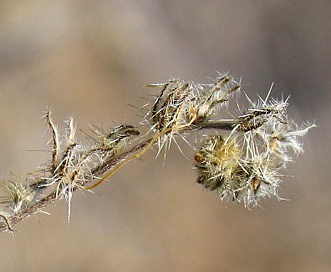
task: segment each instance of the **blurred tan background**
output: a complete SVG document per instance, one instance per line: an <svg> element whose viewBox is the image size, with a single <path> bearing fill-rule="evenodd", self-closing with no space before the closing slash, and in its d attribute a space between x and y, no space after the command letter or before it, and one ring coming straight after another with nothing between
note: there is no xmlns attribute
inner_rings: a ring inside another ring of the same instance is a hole
<svg viewBox="0 0 331 272"><path fill-rule="evenodd" d="M0 234L0 271L262 271L331 271L331 240L330 125L331 80L331 1L160 1L110 1L18 0L0 2L0 173L2 177L13 174L19 178L48 159L48 152L33 152L28 150L45 150L50 136L41 117L48 106L52 109L54 118L59 125L69 116L74 116L80 128L87 129L88 122L113 127L113 121L135 123L140 121L139 112L127 104L142 106L150 90L141 87L146 83L162 81L174 77L205 83L219 71L229 72L237 78L243 77L244 90L253 97L257 93L265 95L271 84L275 83L273 96L291 95L290 113L299 123L306 120L315 121L320 126L304 138L305 154L287 168L286 183L282 184L280 194L291 201L264 200L261 207L249 211L239 204L219 202L217 195L203 190L195 181L196 177L191 162L187 160L175 149L170 152L164 167L162 157L155 161L153 152L144 156L143 160L129 165L95 190L95 195L86 192L74 194L71 224L66 223L66 203L62 201L47 209L51 217L41 213L31 217L15 227L18 232ZM190 148L183 144L185 154L192 155Z"/></svg>

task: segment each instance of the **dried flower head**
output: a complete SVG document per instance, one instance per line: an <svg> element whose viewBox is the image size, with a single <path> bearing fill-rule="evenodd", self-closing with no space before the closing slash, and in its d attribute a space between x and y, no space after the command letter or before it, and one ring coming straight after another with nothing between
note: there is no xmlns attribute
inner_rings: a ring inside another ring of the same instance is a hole
<svg viewBox="0 0 331 272"><path fill-rule="evenodd" d="M267 102L268 97L264 100L260 98L258 102L255 103L248 99L252 105L241 115L237 119L236 124L229 135L226 139L219 135L213 135L208 138L202 144L199 151L195 155L195 165L198 170L198 183L202 184L206 188L212 190L218 189L221 199L244 202L245 206L257 205L259 200L267 196L279 199L278 192L279 185L282 181L281 178L280 170L286 166L286 163L292 160L289 151L293 151L296 154L303 152L302 145L298 139L305 135L314 125L308 124L300 128L288 117L286 109L288 104L287 101L280 101L274 100Z"/></svg>
<svg viewBox="0 0 331 272"><path fill-rule="evenodd" d="M35 202L36 192L36 191L31 188L27 183L24 184L15 182L10 180L5 180L1 182L1 186L6 194L6 195L1 198L1 202L0 203L4 204L9 207L9 208L13 214L16 214L23 209L25 209L30 206Z"/></svg>
<svg viewBox="0 0 331 272"><path fill-rule="evenodd" d="M197 182L204 185L207 189L214 190L220 187L228 187L228 183L232 183L239 167L239 160L241 151L240 151L236 142L235 138L229 138L225 141L221 135L213 135L208 137L205 141L201 146L199 151L195 155L195 164L198 170L199 176Z"/></svg>
<svg viewBox="0 0 331 272"><path fill-rule="evenodd" d="M148 113L144 123L150 124L152 130L159 132L166 131L158 140L160 150L169 139L169 145L174 136L182 133L188 126L199 126L200 123L208 122L218 111L229 99L230 95L241 89L239 84L233 78L225 74L220 74L211 84L196 84L192 82L188 82L177 80L170 80L164 83L150 84L146 86L160 88L160 92L153 103L152 108Z"/></svg>
<svg viewBox="0 0 331 272"><path fill-rule="evenodd" d="M219 114L219 111L222 106L226 105L229 100L231 95L239 91L240 91L241 85L230 76L226 74L219 73L215 80L210 84L198 84L202 87L200 90L198 98L196 100L195 109L197 113L197 118L196 123L202 122L206 122L216 114Z"/></svg>

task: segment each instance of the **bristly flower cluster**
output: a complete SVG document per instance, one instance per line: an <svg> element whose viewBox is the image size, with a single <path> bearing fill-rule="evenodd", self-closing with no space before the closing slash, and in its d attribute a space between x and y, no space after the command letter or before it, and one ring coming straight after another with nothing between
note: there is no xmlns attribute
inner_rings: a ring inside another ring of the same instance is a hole
<svg viewBox="0 0 331 272"><path fill-rule="evenodd" d="M161 132L166 130L170 133L164 133L158 140L160 150L168 142L168 148L175 135L179 135L183 128L187 128L191 125L198 125L208 120L217 113L222 106L226 105L231 95L240 89L240 84L236 82L233 78L225 74L219 74L212 84L196 84L192 82L187 82L176 79L169 80L165 83L149 84L148 87L156 87L160 88L160 92L153 103L152 108L146 115L144 122L151 126L151 129L157 132Z"/></svg>
<svg viewBox="0 0 331 272"><path fill-rule="evenodd" d="M281 200L278 194L278 189L282 175L280 172L292 158L290 155L290 151L297 155L303 152L302 145L299 139L306 134L310 128L315 126L312 124L306 124L300 128L287 116L287 101L279 101L272 99L268 101L269 93L265 100L261 99L256 103L247 98L250 103L250 107L237 117L234 125L231 131L227 136L215 135L210 136L202 144L199 151L195 154L195 164L198 170L198 183L202 184L207 188L211 190L218 189L221 199L243 202L246 207L257 205L260 199L266 197L274 197Z"/></svg>
<svg viewBox="0 0 331 272"><path fill-rule="evenodd" d="M28 207L32 204L34 203L36 196L37 192L27 183L18 183L14 181L7 179L1 183L1 187L7 192L6 196L2 197L1 201L0 203L8 205L10 209L11 213L16 214L23 209L27 208Z"/></svg>
<svg viewBox="0 0 331 272"><path fill-rule="evenodd" d="M231 76L219 74L212 84L201 84L189 83L178 80L170 80L165 83L148 85L160 88L160 92L145 120L153 130L166 132L159 139L159 148L163 147L166 143L170 144L176 135L182 135L194 129L202 129L213 128L218 134L208 136L201 144L199 150L195 155L195 165L198 170L198 183L211 190L218 190L222 200L231 200L243 202L245 206L256 205L261 198L274 196L278 199L278 186L282 182L280 170L284 168L288 162L292 160L289 150L297 155L303 151L300 139L315 125L307 124L300 128L288 117L287 112L288 101L269 99L271 88L266 99L259 98L258 102L253 102L246 96L250 106L237 117L230 119L214 120L220 113L220 109L226 105L232 94L240 90L240 85ZM230 133L220 135L219 130L226 130Z"/></svg>
<svg viewBox="0 0 331 272"><path fill-rule="evenodd" d="M72 118L68 121L64 132L60 131L51 118L51 112L47 112L45 117L51 132L51 160L37 171L30 174L19 184L14 178L2 180L0 184L5 194L0 200L7 208L0 210L0 231L12 230L13 225L57 200L65 198L68 204L68 222L70 218L70 205L74 191L81 188L89 190L97 186L126 164L140 157L157 142L159 151L163 148L168 151L172 141L176 141L177 136L183 137L195 131L204 131L202 140L198 140L199 145L194 157L194 162L198 175L197 182L210 191L218 190L221 200L231 200L241 202L247 207L258 205L260 199L266 197L281 199L278 194L278 188L283 176L281 172L292 159L292 154L297 155L303 152L301 138L315 125L305 124L299 127L287 114L288 100L269 99L270 91L265 99L259 98L256 103L246 96L249 106L244 111L233 94L240 92L241 85L227 74L219 74L211 84L198 84L175 79L147 86L159 88L159 92L141 123L149 127L149 133L141 137L137 144L133 139L140 134L133 125L120 125L106 133L101 127L91 126L93 135L86 135L93 143L83 144L76 140L76 126ZM227 106L230 100L234 100L240 110L239 114L231 113ZM93 182L95 184L85 187L85 184Z"/></svg>

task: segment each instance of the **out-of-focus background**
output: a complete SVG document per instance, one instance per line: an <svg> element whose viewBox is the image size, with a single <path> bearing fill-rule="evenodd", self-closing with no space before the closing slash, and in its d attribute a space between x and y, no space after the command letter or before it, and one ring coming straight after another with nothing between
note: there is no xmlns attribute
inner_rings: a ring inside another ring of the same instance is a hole
<svg viewBox="0 0 331 272"><path fill-rule="evenodd" d="M27 150L46 150L50 136L45 122L41 119L44 110L50 107L56 122L61 126L67 117L74 116L80 128L88 130L88 122L111 127L115 122L136 123L140 121L139 111L128 104L142 106L151 91L142 87L145 83L158 82L175 77L205 83L219 71L229 73L242 81L245 90L252 98L257 93L264 96L274 81L273 96L290 95L290 113L299 123L309 119L319 125L304 138L305 154L288 167L280 194L291 201L264 200L261 208L249 210L238 204L220 202L216 194L205 191L195 182L196 176L192 169L192 162L184 158L176 148L169 152L164 167L162 158L154 159L155 153L144 155L143 160L128 165L95 190L96 194L78 192L73 196L72 221L69 225L66 220L66 202L62 201L46 209L52 216L40 213L15 226L17 233L0 233L0 266L2 271L267 271L331 271L331 185L330 181L331 99L331 1L174 1L105 1L30 0L26 1L0 1L0 173L2 177L14 175L18 178L47 160L50 153ZM192 155L190 147L183 145L184 153Z"/></svg>

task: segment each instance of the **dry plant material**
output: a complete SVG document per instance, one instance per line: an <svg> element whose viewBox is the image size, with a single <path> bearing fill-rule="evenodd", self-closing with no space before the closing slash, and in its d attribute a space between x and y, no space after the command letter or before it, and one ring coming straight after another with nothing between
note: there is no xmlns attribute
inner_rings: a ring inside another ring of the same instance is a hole
<svg viewBox="0 0 331 272"><path fill-rule="evenodd" d="M141 137L137 126L123 124L109 130L91 125L91 131L88 135L89 143L82 143L76 139L76 125L71 117L67 122L63 133L53 122L50 111L46 111L45 118L51 133L51 160L32 173L26 175L20 183L14 178L6 178L1 181L2 192L0 218L0 231L13 231L13 226L30 215L42 211L49 205L64 198L68 205L68 222L70 218L70 207L73 195L77 189L90 190L99 185L127 163L139 158L154 145L166 153L174 141L179 146L176 139L180 137L187 142L186 136L199 134L197 140L189 144L196 150L193 162L198 175L197 182L209 191L217 191L221 200L242 202L245 207L257 206L262 198L271 197L281 200L277 192L283 176L281 172L292 159L292 154L297 155L303 152L302 144L300 138L316 125L307 123L299 126L287 115L288 99L277 100L270 97L271 88L265 99L260 98L255 102L248 97L244 98L249 105L243 110L236 93L240 92L241 84L226 74L219 74L211 84L199 84L174 79L161 83L146 85L160 90L154 100L142 108L145 114L140 124L148 128L148 133ZM230 112L228 106L231 101L237 104L240 113Z"/></svg>

